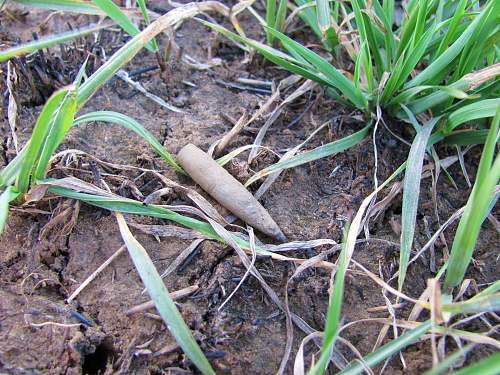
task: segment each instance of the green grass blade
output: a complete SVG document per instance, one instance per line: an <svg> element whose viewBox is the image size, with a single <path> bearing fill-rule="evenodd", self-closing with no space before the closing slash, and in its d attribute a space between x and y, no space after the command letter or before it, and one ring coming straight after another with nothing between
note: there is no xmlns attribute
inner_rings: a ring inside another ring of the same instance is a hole
<svg viewBox="0 0 500 375"><path fill-rule="evenodd" d="M382 44L379 45L379 37L383 35L380 31L375 23L374 19L367 14L362 11L362 17L363 17L366 29L367 40L374 60L374 66L377 73L377 79L380 79L384 71L388 71L389 70L385 60L382 57L380 50Z"/></svg>
<svg viewBox="0 0 500 375"><path fill-rule="evenodd" d="M497 292L500 291L500 280L498 280L491 284L491 285L480 292L470 299L473 300L478 297L489 295Z"/></svg>
<svg viewBox="0 0 500 375"><path fill-rule="evenodd" d="M78 29L63 33L49 36L27 43L4 50L0 51L0 62L6 61L14 57L20 57L36 51L66 42L106 28L113 24L109 22L93 25L84 28Z"/></svg>
<svg viewBox="0 0 500 375"><path fill-rule="evenodd" d="M336 88L352 102L357 107L362 110L366 110L368 106L367 101L362 91L355 87L355 85L326 60L317 54L283 34L275 30L270 29L269 32L272 34L283 43L283 45L294 50L299 54L327 78L331 85Z"/></svg>
<svg viewBox="0 0 500 375"><path fill-rule="evenodd" d="M344 230L344 240L341 252L339 256L338 267L335 274L335 281L331 295L328 308L327 317L323 339L321 355L318 361L308 373L308 375L320 375L324 373L326 369L332 353L338 333L341 316L341 311L344 289L345 277L348 265L350 261L349 255L346 244L346 238L348 231L348 225Z"/></svg>
<svg viewBox="0 0 500 375"><path fill-rule="evenodd" d="M273 28L274 28L275 24L276 16L276 0L267 0L266 3L266 23L268 27ZM266 34L267 42L269 46L272 46L273 44L274 39L272 35L266 30Z"/></svg>
<svg viewBox="0 0 500 375"><path fill-rule="evenodd" d="M150 24L150 18L148 10L146 4L145 0L137 0L137 4L138 3L145 22L148 27ZM159 48L157 42L155 38L151 39L151 44L154 50L155 51L159 51Z"/></svg>
<svg viewBox="0 0 500 375"><path fill-rule="evenodd" d="M366 27L362 14L360 5L359 0L351 0L351 4L355 15L356 25L359 32L360 44L366 43L365 53L362 65L364 69L365 74L369 92L373 92L374 86L375 85L374 81L369 42L367 34Z"/></svg>
<svg viewBox="0 0 500 375"><path fill-rule="evenodd" d="M423 375L439 375L447 372L447 371L454 363L460 359L465 357L468 352L474 348L475 344L468 344L453 353L445 358L431 369L425 372Z"/></svg>
<svg viewBox="0 0 500 375"><path fill-rule="evenodd" d="M384 45L386 54L385 58L388 72L395 58L396 46L396 40L394 34L392 30L392 26L394 22L394 0L384 0L381 8L378 0L373 3L375 11L376 11L383 23L384 27L383 34L384 32Z"/></svg>
<svg viewBox="0 0 500 375"><path fill-rule="evenodd" d="M76 92L71 89L66 95L57 111L54 115L50 123L50 127L47 132L47 135L37 162L34 175L35 179L41 179L45 177L45 173L50 159L52 155L63 141L65 136L71 127L76 111Z"/></svg>
<svg viewBox="0 0 500 375"><path fill-rule="evenodd" d="M135 238L130 231L122 215L118 212L116 216L122 237L126 245L131 258L151 298L169 330L185 353L199 370L204 374L216 375L202 351L199 347L169 294L168 290L145 249Z"/></svg>
<svg viewBox="0 0 500 375"><path fill-rule="evenodd" d="M498 41L498 37L495 37L495 29L498 34L498 27L499 23L498 16L499 13L491 13L495 11L494 9L481 23L481 27L476 29L462 51L459 63L458 64L458 68L455 72L455 77L460 77L467 73L471 72L475 67L483 67L482 62L491 49L484 49L488 46L490 37L492 37L494 41ZM500 12L500 7L496 7L496 12Z"/></svg>
<svg viewBox="0 0 500 375"><path fill-rule="evenodd" d="M8 186L2 193L0 196L0 234L2 234L5 225L7 220L9 207L9 203L16 199L20 194L13 186Z"/></svg>
<svg viewBox="0 0 500 375"><path fill-rule="evenodd" d="M209 238L225 243L209 223L197 219L182 215L166 208L156 205L148 204L109 193L94 186L72 177L68 177L60 180L49 180L36 181L40 184L48 185L48 191L52 193L60 196L78 200L103 209L125 213L153 217L170 220L188 228L196 231ZM243 249L250 249L250 243L237 236L233 236L233 240ZM270 256L274 254L259 245L254 248L258 254Z"/></svg>
<svg viewBox="0 0 500 375"><path fill-rule="evenodd" d="M278 9L276 15L275 27L278 31L283 32L284 32L286 18L287 12L287 7L288 1L286 0L280 0L279 2Z"/></svg>
<svg viewBox="0 0 500 375"><path fill-rule="evenodd" d="M429 320L422 323L417 327L404 333L396 339L391 341L363 358L364 363L371 368L400 351L406 347L414 343L429 330L431 329L433 321ZM364 371L364 366L359 361L355 361L345 369L338 374L341 375L353 375L362 374Z"/></svg>
<svg viewBox="0 0 500 375"><path fill-rule="evenodd" d="M453 96L453 90L457 90L463 93L463 90L468 90L471 84L465 80L459 80L448 86L434 86L429 85L417 86L408 89L404 91L394 99L392 99L389 105L393 104L407 103L409 109L416 115L441 104ZM413 99L413 93L417 94L420 90L420 88L436 88L436 91L432 93L416 99ZM447 89L443 88L447 87Z"/></svg>
<svg viewBox="0 0 500 375"><path fill-rule="evenodd" d="M439 119L435 118L426 122L418 132L412 144L407 161L407 166L405 174L403 190L402 218L400 260L399 265L398 287L401 292L403 287L414 237L420 190L420 184L424 158L427 144L432 130Z"/></svg>
<svg viewBox="0 0 500 375"><path fill-rule="evenodd" d="M500 311L500 293L495 293L493 294L485 295L473 298L463 302L459 302L448 304L443 304L442 307L443 311L454 315L459 314L473 314L483 312L483 313L490 312Z"/></svg>
<svg viewBox="0 0 500 375"><path fill-rule="evenodd" d="M205 25L215 30L229 38L246 44L255 49L269 60L283 67L291 72L331 87L346 90L343 94L356 106L362 106L359 108L367 108L367 102L362 92L358 89L344 76L339 72L325 60L318 55L288 38L283 34L271 29L269 31L282 42L283 46L296 54L297 58L287 55L280 51L258 42L241 36L231 32L221 26L200 20ZM314 65L314 63L320 64L320 68ZM304 50L305 48L306 56L303 55ZM297 45L301 47L296 50ZM327 75L324 73L327 69Z"/></svg>
<svg viewBox="0 0 500 375"><path fill-rule="evenodd" d="M467 367L452 373L452 375L479 375L477 374L486 375L498 375L500 372L500 353L496 353Z"/></svg>
<svg viewBox="0 0 500 375"><path fill-rule="evenodd" d="M48 191L60 196L79 200L98 207L112 211L160 218L173 221L186 227L197 231L202 234L214 239L219 240L221 239L211 228L209 224L177 213L168 209L154 205L145 205L141 202L114 195L105 195L101 192L95 192L84 188L80 182L70 189L66 180L62 181L53 181L49 180L45 181L39 181L40 184L45 183L49 185ZM58 185L64 183L63 187ZM71 183L74 183L72 178Z"/></svg>
<svg viewBox="0 0 500 375"><path fill-rule="evenodd" d="M317 5L316 10L317 15L317 19L318 25L320 29L323 33L324 34L326 30L332 26L331 24L330 5L328 0L318 0L316 1Z"/></svg>
<svg viewBox="0 0 500 375"><path fill-rule="evenodd" d="M32 172L36 162L41 152L42 148L44 142L52 120L52 117L60 105L69 90L68 88L63 88L52 95L44 106L37 120L25 155L22 159L17 185L18 189L21 193L25 193L29 187Z"/></svg>
<svg viewBox="0 0 500 375"><path fill-rule="evenodd" d="M419 41L414 47L409 49L403 56L407 56L407 58L397 61L402 64L401 68L397 70L399 74L391 74L391 75L383 92L382 98L382 102L387 102L404 83L421 60L424 54L428 44L436 29L436 25L432 24Z"/></svg>
<svg viewBox="0 0 500 375"><path fill-rule="evenodd" d="M301 10L298 14L298 16L310 27L321 41L322 35L321 31L319 28L317 20L317 16L316 7L311 6ZM294 0L298 7L309 4L311 2L308 0Z"/></svg>
<svg viewBox="0 0 500 375"><path fill-rule="evenodd" d="M0 171L0 189L14 184L18 176L21 169L22 162L24 159L28 149L29 143L28 143L8 165Z"/></svg>
<svg viewBox="0 0 500 375"><path fill-rule="evenodd" d="M333 20L331 14L331 9L329 0L317 0L317 9L316 9L318 25L323 37L324 44L332 51L334 50L335 46L339 43L338 39L337 34L333 26Z"/></svg>
<svg viewBox="0 0 500 375"><path fill-rule="evenodd" d="M448 135L444 139L444 143L454 145L458 145L463 146L465 145L484 144L486 140L489 131L486 129L482 129L478 130L467 130L454 132Z"/></svg>
<svg viewBox="0 0 500 375"><path fill-rule="evenodd" d="M488 17L490 13L495 14L500 14L500 2L496 1L489 1L479 15L474 19L458 39L443 53L426 68L413 79L406 84L405 88L424 85L425 84L446 69L461 52L467 43L468 43L471 36L484 20L484 18Z"/></svg>
<svg viewBox="0 0 500 375"><path fill-rule="evenodd" d="M445 35L442 39L440 44L436 52L435 56L440 56L449 45L449 44L454 37L457 31L460 22L465 14L465 10L469 0L461 0L457 7L452 18Z"/></svg>
<svg viewBox="0 0 500 375"><path fill-rule="evenodd" d="M451 132L455 128L463 123L478 119L491 117L495 116L497 109L500 104L500 97L495 99L488 99L479 101L465 106L453 112L449 115L447 124L446 125L446 131Z"/></svg>
<svg viewBox="0 0 500 375"><path fill-rule="evenodd" d="M87 63L88 63L89 56L87 56L87 57L83 63L80 67L78 72L73 82L73 85L75 85L77 91L81 84L86 72Z"/></svg>
<svg viewBox="0 0 500 375"><path fill-rule="evenodd" d="M98 6L104 13L119 25L125 31L130 35L133 36L139 35L140 31L127 15L123 13L121 9L114 3L110 0L92 0L92 2ZM158 50L154 48L153 42L149 42L144 46L152 52L156 52Z"/></svg>
<svg viewBox="0 0 500 375"><path fill-rule="evenodd" d="M28 6L44 9L58 11L79 13L79 14L102 15L103 13L101 10L89 1L83 0L14 0L14 2Z"/></svg>
<svg viewBox="0 0 500 375"><path fill-rule="evenodd" d="M294 156L288 159L274 164L260 171L250 178L245 184L245 186L249 186L256 181L276 171L290 168L310 162L328 156L334 155L340 152L342 152L354 146L363 140L371 127L371 123L359 131L351 135L338 140Z"/></svg>
<svg viewBox="0 0 500 375"><path fill-rule="evenodd" d="M500 105L497 105L497 109L496 114L492 122L489 132L481 157L474 185L466 205L465 210L459 223L453 242L447 269L443 286L445 292L449 293L451 289L461 283L465 275L468 266L471 260L475 246L482 224L489 210L491 210L491 202L493 198L493 192L500 178L500 155L497 155L494 162L493 161L497 141L499 134L500 112Z"/></svg>
<svg viewBox="0 0 500 375"><path fill-rule="evenodd" d="M174 169L179 172L184 173L182 168L177 163L173 157L157 139L137 121L126 115L111 111L98 111L96 112L88 113L74 120L73 125L77 125L88 122L100 121L112 123L120 125L134 132L149 143L150 146Z"/></svg>

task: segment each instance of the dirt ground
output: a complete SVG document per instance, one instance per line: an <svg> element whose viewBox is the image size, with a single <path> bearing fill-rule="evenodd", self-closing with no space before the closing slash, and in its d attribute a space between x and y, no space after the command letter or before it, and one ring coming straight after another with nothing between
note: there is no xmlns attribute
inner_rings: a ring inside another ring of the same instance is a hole
<svg viewBox="0 0 500 375"><path fill-rule="evenodd" d="M107 211L58 197L34 206L13 208L0 243L0 372L12 374L101 374L105 373L162 374L182 374L196 372L161 322L147 314L124 315L125 310L147 300L138 275L125 251L68 306L64 301L96 268L123 245L115 218ZM226 118L237 118L246 110L253 113L268 96L224 86L221 82L233 82L239 77L276 80L287 75L256 56L251 64L242 64L243 52L194 21L187 21L176 33L175 40L189 55L206 62L208 45L223 64L208 70L198 70L175 60L163 79L157 69L133 76L148 90L185 111L173 114L118 79L111 80L81 111L114 110L135 118L175 155L186 143L193 143L205 150L233 126ZM222 311L217 309L246 272L235 252L219 243L204 240L190 261L165 279L170 292L197 284L199 291L178 301L180 311L218 374L271 374L277 372L286 342L285 317L253 278L248 279ZM331 239L341 242L343 227L373 188L373 145L370 138L346 152L285 171L260 200L290 240ZM264 145L279 153L302 142L320 124L332 120L306 147L311 148L355 132L364 125L352 114L316 90L289 105L264 138ZM86 54L70 45L63 58L58 46L23 62L34 78L35 91L23 74L16 88L18 111L17 135L21 145L29 138L42 103L55 88L71 82ZM202 193L189 178L176 175L142 140L120 127L107 124L89 124L73 129L61 149L79 149L105 161L163 170L171 178ZM306 271L288 290L291 310L317 330L323 330L328 299L329 271L315 269ZM82 17L55 16L50 21L42 22L49 13L7 7L12 13L0 12L0 40L8 45L31 39L31 31L42 35L89 21ZM387 312L371 313L367 309L385 305L382 289L366 277L348 275L342 312L344 323L368 318L387 317ZM498 279L498 232L486 221L467 277L481 285ZM354 259L386 280L398 269L398 247L377 241L357 246ZM470 190L457 162L448 170L457 187L443 174L438 183L438 210L442 223L465 203ZM191 241L173 237L160 239L133 230L161 273ZM383 180L405 160L409 149L382 128L378 132L379 180ZM439 227L432 203L431 179L422 183L415 247L422 247ZM429 341L422 341L405 350L406 370L396 355L389 363L385 373L420 373L432 364ZM401 207L399 194L381 216L370 222L371 237L398 243ZM281 298L295 266L260 258L256 267ZM341 334L363 354L370 353L382 326L374 323L358 323ZM416 299L425 288L427 279L432 277L428 253L410 267L404 292ZM2 166L15 156L8 142L10 131L7 119L6 64L0 65L2 92L0 120L2 142ZM248 167L245 152L228 169L241 178L276 161L276 156L264 152ZM80 209L76 226L65 233L45 226L50 218L68 207L71 214ZM227 151L252 143L264 119L259 119L241 133ZM153 55L144 51L125 68L129 72L158 65ZM108 56L128 38L121 33L105 32L102 37ZM136 174L126 172L145 195L161 187ZM474 176L481 150L477 146L468 153L466 165L469 176ZM293 351L286 373L293 373L293 359L304 334L295 327ZM487 346L478 346L467 359L468 363L493 351ZM461 325L461 329L479 332L488 330L480 320ZM128 222L161 225L161 220L128 215ZM410 141L411 135L405 124L391 123L392 130ZM446 243L436 242L436 267L442 266ZM305 258L326 250L326 246L290 254ZM90 174L68 168L56 172L88 179ZM255 22L244 16L240 21L259 37ZM454 155L455 148L440 146L437 150L440 157ZM445 231L447 246L451 246L456 224ZM298 123L289 126L313 100L313 105ZM355 358L347 347L338 347L347 360ZM407 318L411 305L398 310L398 317ZM172 205L183 201L175 195L163 198ZM124 187L119 194L133 197L132 190ZM306 350L309 360L315 349L310 344ZM160 1L157 10L168 8ZM56 80L51 70L61 73ZM45 324L53 321L64 325ZM259 235L267 243L273 242Z"/></svg>

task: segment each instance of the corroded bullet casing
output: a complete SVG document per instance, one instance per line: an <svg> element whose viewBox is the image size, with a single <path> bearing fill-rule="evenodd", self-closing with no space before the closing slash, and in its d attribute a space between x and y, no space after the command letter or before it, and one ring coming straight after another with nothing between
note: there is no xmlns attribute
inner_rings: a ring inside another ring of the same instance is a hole
<svg viewBox="0 0 500 375"><path fill-rule="evenodd" d="M182 148L177 157L178 162L191 178L207 192L211 196L237 217L244 221L251 226L265 234L280 241L284 241L286 238L279 227L267 211L242 184L238 181L222 167L218 164L207 154L193 144L189 144Z"/></svg>

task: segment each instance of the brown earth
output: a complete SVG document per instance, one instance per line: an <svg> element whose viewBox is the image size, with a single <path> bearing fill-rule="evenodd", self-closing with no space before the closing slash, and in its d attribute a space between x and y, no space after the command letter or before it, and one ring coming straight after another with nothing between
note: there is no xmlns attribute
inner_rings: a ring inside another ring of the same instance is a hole
<svg viewBox="0 0 500 375"><path fill-rule="evenodd" d="M54 212L77 210L77 204L57 197L29 208L12 208L0 245L0 371L13 374L184 373L195 371L161 322L142 313L126 316L124 311L148 299L131 261L124 252L68 306L64 301L78 285L123 244L114 217L108 212L82 203L76 225L70 232L42 231ZM273 79L285 77L285 73L256 57L250 66L240 64L244 53L192 20L176 31L176 42L190 55L205 62L209 43L216 44L213 55L224 60L223 65L206 71L196 70L176 61L164 80L157 70L134 76L147 90L184 109L185 113L169 112L116 78L110 81L82 110L113 110L129 115L148 128L173 154L190 141L205 150L232 127L224 114L237 118L246 110L254 112L267 96L225 87L217 81L233 81L239 77ZM204 241L190 262L165 279L170 291L197 284L200 288L195 294L179 301L180 311L218 373L275 374L283 354L286 337L284 316L267 296L255 279L248 279L222 311L217 309L246 271L233 251L219 243ZM369 138L349 151L285 171L261 200L290 240L328 238L341 242L343 225L353 216L362 200L373 190L373 146ZM315 137L308 149L345 136L361 128L360 121L316 90L311 99L301 98L288 107L268 133L263 144L279 153L302 142L318 125L332 119L331 125ZM62 149L79 149L105 161L159 169L185 186L196 187L190 179L175 174L141 139L116 125L90 124L72 129ZM24 78L16 86L19 111L17 134L21 145L29 138L42 103L55 88L70 82L84 59L84 52L69 51L60 70L59 83L51 74L46 82L34 73L37 94ZM308 270L289 289L290 309L316 329L323 330L328 299L329 272L321 269ZM8 44L30 39L32 30L41 35L53 32L53 23L66 30L64 21L75 25L88 23L85 17L54 17L55 21L39 26L49 13L6 8L12 13L0 13L0 37ZM385 304L381 289L367 277L348 275L342 312L344 323L361 319L387 316L387 312L369 313L367 309ZM486 221L467 277L481 285L498 279L498 232ZM378 241L357 246L354 259L386 280L397 270L398 248ZM442 222L464 204L470 191L458 164L449 169L458 189L443 175L438 183L438 210ZM146 248L159 271L163 271L191 241L175 238L157 239L133 229L138 240ZM406 157L409 149L382 128L378 132L379 180L387 177ZM423 341L405 350L406 370L395 355L386 369L387 373L420 373L432 364L429 341ZM371 236L398 243L401 203L399 195L380 218L370 223ZM415 246L420 247L428 241L423 219L428 220L431 234L439 227L434 214L429 178L422 185ZM261 258L256 265L268 283L283 299L286 282L293 272L294 266ZM363 355L371 351L382 326L373 323L359 323L342 333ZM425 288L427 279L431 277L428 254L410 267L404 292L416 299ZM265 152L248 168L245 152L229 168L233 173L248 174L277 160ZM7 98L3 95L0 121L3 144L3 166L13 158L13 148L8 146ZM253 142L255 131L265 122L259 118L230 145L230 150ZM125 68L128 72L157 65L153 55L143 52ZM160 187L158 183L128 172L145 195ZM108 55L127 38L121 34L104 32ZM478 146L468 154L466 166L470 176L474 176L481 150ZM25 62L31 71L53 69L41 65L42 58L37 54ZM292 374L293 358L304 335L295 327L292 358L286 370ZM392 123L392 129L408 140L412 134L405 124ZM310 111L296 125L288 126L307 106L310 100L317 100ZM481 345L468 358L468 362L492 352L490 348ZM45 52L44 58L53 65L61 53L58 47ZM479 320L460 327L477 332L488 330ZM324 247L291 254L298 257L311 257L328 248ZM437 267L443 263L444 242L436 242ZM127 216L129 222L161 224L160 220ZM255 22L242 15L241 22L259 36ZM56 173L90 178L80 170L65 169ZM437 150L441 158L453 154L454 149L442 146ZM456 226L452 225L444 234L450 247ZM59 322L70 326L33 326L43 322ZM349 361L354 355L344 346L338 348ZM91 324L82 324L71 310L83 315ZM1 85L5 84L6 64L1 64ZM411 306L404 307L397 316L407 318ZM179 196L165 198L170 203L181 203ZM309 359L314 351L310 345L306 351ZM77 166L90 171L87 162ZM132 196L126 187L119 192Z"/></svg>

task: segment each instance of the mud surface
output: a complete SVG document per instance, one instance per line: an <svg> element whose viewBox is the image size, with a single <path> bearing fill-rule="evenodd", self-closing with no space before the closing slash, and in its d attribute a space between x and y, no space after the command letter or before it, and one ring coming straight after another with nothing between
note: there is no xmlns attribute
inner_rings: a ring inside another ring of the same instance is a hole
<svg viewBox="0 0 500 375"><path fill-rule="evenodd" d="M142 284L126 251L120 255L69 305L64 302L82 281L123 245L115 218L105 210L54 197L35 206L12 208L0 245L0 371L15 374L97 374L101 373L182 374L196 371L152 310L128 316L123 312L149 298L142 291ZM161 78L154 55L143 52L125 68L129 73L150 67L154 70L133 76L149 91L182 109L185 113L171 113L115 77L81 111L110 110L125 113L140 122L173 154L190 141L205 150L233 126L226 118L238 118L244 111L255 112L268 96L223 86L222 82L234 82L239 77L262 79L284 78L284 73L256 57L251 65L241 64L244 53L195 22L187 21L176 33L176 41L186 53L200 61L208 61L208 45L213 46L212 55L223 63L208 70L199 70L175 60ZM219 243L204 241L190 261L164 280L171 291L197 284L199 291L178 301L180 311L218 374L273 374L278 370L286 342L285 317L253 278L248 279L221 312L217 309L246 272L235 252ZM291 241L325 238L341 241L344 224L353 217L363 199L373 190L374 156L370 137L360 145L343 153L285 171L260 200ZM309 149L353 133L363 127L356 117L315 90L309 99L308 94L289 105L265 137L263 145L280 153L304 141L320 124L331 121L305 148ZM93 123L73 128L61 149L79 149L107 162L157 169L184 185L196 188L190 179L177 175L139 138L119 126ZM370 232L375 241L357 246L354 259L387 281L398 269L399 249L386 241L399 242L401 198L399 194L379 217L370 221ZM41 68L49 77L46 83L33 72L36 93L24 78L16 86L18 109L17 135L20 146L28 140L42 103L54 89L72 81L86 54L67 50L58 79L50 75L50 68ZM290 309L315 329L323 330L328 299L329 272L320 268L308 270L289 287ZM30 39L32 30L41 35L89 21L82 17L60 18L42 24L49 13L12 9L10 14L0 13L0 36L6 45ZM342 311L344 323L370 318L387 317L387 311L375 313L367 309L385 305L382 289L366 276L348 274ZM468 277L481 285L498 279L498 235L489 221L484 224ZM470 190L457 163L448 169L457 187L443 174L439 181L437 206L441 223L464 205ZM160 273L192 242L174 237L157 239L133 229L135 236L147 250ZM409 148L380 127L377 138L379 161L378 177L381 182L406 159ZM431 178L422 183L415 248L419 249L439 227L432 202ZM432 364L429 341L420 342L405 350L406 370L397 355L388 363L387 373L420 373ZM286 284L295 266L260 258L255 264L271 287L283 298ZM376 323L356 323L341 334L364 355L372 350L382 326ZM410 267L404 292L416 299L426 287L426 280L432 276L430 256L428 252ZM244 152L228 168L241 180L277 160L270 152L264 152L249 167ZM3 95L0 122L3 143L2 162L4 166L14 156L7 119L7 95ZM146 195L161 186L134 172L99 170L110 174L109 183L117 189L121 183L110 175L124 173ZM74 167L58 169L57 176L74 175L92 181L92 163L84 158ZM257 119L230 144L227 151L251 143L265 119ZM457 226L452 224L435 246L435 267L440 266ZM104 32L108 55L128 38L120 33ZM474 177L481 148L474 147L467 155L467 172ZM295 326L293 352L286 373L293 373L293 360L304 334ZM488 329L480 320L461 325L461 329L482 332ZM289 254L305 259L328 249L322 247ZM404 124L394 123L389 126L406 140L412 137ZM45 52L45 61L54 63L63 53L58 47ZM130 216L126 219L131 223L164 224L160 220ZM42 57L36 54L25 62L32 72L39 68ZM481 345L466 360L472 361L493 351ZM59 225L47 227L48 222L62 212L68 213ZM355 357L347 346L339 345L339 352L349 361ZM454 154L455 149L443 147L436 149L441 158ZM176 194L163 198L166 204L184 203ZM1 86L4 94L7 64L1 64ZM258 29L249 18L240 17L253 33ZM397 315L406 319L412 306L404 306ZM134 190L126 187L116 191L133 198ZM312 107L298 123L290 125L314 101ZM315 350L311 343L306 348L308 361ZM101 59L94 59L88 69L96 69ZM77 224L62 229L74 216ZM455 345L451 339L447 340L449 351Z"/></svg>

